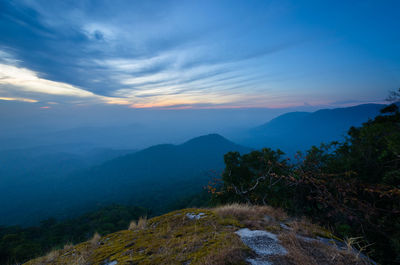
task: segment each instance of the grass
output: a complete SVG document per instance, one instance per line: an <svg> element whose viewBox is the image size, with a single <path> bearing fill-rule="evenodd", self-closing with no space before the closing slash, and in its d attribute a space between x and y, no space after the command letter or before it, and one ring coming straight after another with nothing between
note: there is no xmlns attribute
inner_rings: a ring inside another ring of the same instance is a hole
<svg viewBox="0 0 400 265"><path fill-rule="evenodd" d="M131 229L118 232L101 237L97 235L87 242L79 244L69 251L61 250L52 256L52 264L103 264L107 261L117 261L118 265L125 264L183 264L189 261L191 265L200 264L227 265L232 264L245 264L243 258L248 249L234 233L236 228L219 224L220 218L213 211L206 209L186 209L150 219L140 218L134 225L130 225ZM198 220L191 220L186 217L186 213L205 213L205 216ZM44 257L27 262L30 265L47 264Z"/></svg>
<svg viewBox="0 0 400 265"><path fill-rule="evenodd" d="M351 249L339 249L334 244L330 245L325 244L317 240L306 240L294 231L284 232L279 235L279 238L283 246L287 249L288 253L286 257L288 259L289 263L301 265L316 265L320 264L335 265L365 265L370 264L367 260L360 258L359 253Z"/></svg>
<svg viewBox="0 0 400 265"><path fill-rule="evenodd" d="M227 220L231 219L240 223L235 225L241 227L246 227L252 229L258 229L279 230L279 222L287 219L288 217L286 213L282 209L277 209L267 206L255 206L243 204L230 204L215 208L214 211L216 215L220 216L223 220Z"/></svg>
<svg viewBox="0 0 400 265"><path fill-rule="evenodd" d="M128 230L133 231L137 229L145 229L147 225L147 217L140 217L138 221L136 222L135 220L131 221L129 225Z"/></svg>
<svg viewBox="0 0 400 265"><path fill-rule="evenodd" d="M89 241L92 246L95 246L99 243L101 236L96 232L93 236Z"/></svg>
<svg viewBox="0 0 400 265"><path fill-rule="evenodd" d="M140 229L145 229L147 225L147 217L140 217L137 224L137 228Z"/></svg>
<svg viewBox="0 0 400 265"><path fill-rule="evenodd" d="M222 217L232 217L236 218L240 221L255 220L259 220L264 218L267 216L276 220L282 220L287 219L287 214L283 210L266 206L257 206L242 204L230 204L221 206L214 209L215 213Z"/></svg>
<svg viewBox="0 0 400 265"><path fill-rule="evenodd" d="M61 250L53 251L43 257L30 261L26 265L52 264L57 265L76 264L74 265L105 264L111 261L117 261L118 265L131 264L148 265L152 264L231 265L247 264L244 259L253 255L250 249L245 246L234 232L243 227L266 230L277 234L281 243L288 251L287 256L273 256L269 258L276 264L368 264L353 251L353 245L357 243L356 239L347 240L349 247L343 251L315 240L304 240L303 236L312 237L324 235L328 237L332 234L325 229L313 224L307 219L297 219L289 218L282 210L264 206L255 206L240 204L231 204L211 209L186 209L172 212L149 220L144 216L137 221L132 221L128 229L107 235L102 237L96 233L91 240L74 246L68 245ZM198 214L203 213L203 217L198 220L188 219L187 214ZM280 227L283 222L290 228L288 229Z"/></svg>

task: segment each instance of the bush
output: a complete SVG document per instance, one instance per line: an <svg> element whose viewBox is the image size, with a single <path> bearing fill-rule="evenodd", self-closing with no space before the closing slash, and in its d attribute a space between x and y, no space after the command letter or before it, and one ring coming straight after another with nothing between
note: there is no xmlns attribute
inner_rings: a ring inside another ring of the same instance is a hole
<svg viewBox="0 0 400 265"><path fill-rule="evenodd" d="M323 144L319 147L313 147L304 154L298 153L293 162L289 163L288 159L284 159L283 154L280 150L274 151L268 148L243 155L233 152L224 155L226 167L222 175L222 180L209 187L209 191L213 194L213 201L226 203L233 202L242 202L256 204L267 204L284 208L291 214L306 215L319 222L334 228L339 235L357 237L361 236L366 240L365 244L371 245L371 256L378 261L387 264L394 262L400 262L400 225L400 113L397 105L392 104L381 111L381 115L365 123L359 128L352 127L348 133L348 137L344 143Z"/></svg>

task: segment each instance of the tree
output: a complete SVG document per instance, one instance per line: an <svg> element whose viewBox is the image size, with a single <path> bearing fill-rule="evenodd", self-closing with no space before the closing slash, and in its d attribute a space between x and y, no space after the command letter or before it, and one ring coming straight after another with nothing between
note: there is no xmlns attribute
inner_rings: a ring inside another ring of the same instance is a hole
<svg viewBox="0 0 400 265"><path fill-rule="evenodd" d="M400 100L400 88L396 91L397 90L391 91L389 93L389 97L388 95L387 101L392 103L399 102Z"/></svg>
<svg viewBox="0 0 400 265"><path fill-rule="evenodd" d="M280 150L274 151L268 148L258 151L254 151L248 154L241 155L237 152L229 152L224 157L226 167L222 175L223 186L222 189L223 191L219 193L233 201L244 201L248 203L277 204L282 194L279 194L280 188L280 183L289 171L289 166L286 159L283 158L284 153Z"/></svg>
<svg viewBox="0 0 400 265"><path fill-rule="evenodd" d="M349 131L347 141L341 145L336 151L336 164L342 165L341 170L353 170L357 172L357 178L368 183L378 183L400 187L400 113L397 104L391 104L381 110L381 114L365 123L359 128L352 127Z"/></svg>
<svg viewBox="0 0 400 265"><path fill-rule="evenodd" d="M216 199L222 202L236 201L259 204L268 204L285 208L290 213L300 215L307 215L314 220L332 228L341 236L362 236L373 249L372 257L381 263L388 264L394 261L400 262L400 128L400 112L397 104L391 104L382 109L380 115L366 122L358 128L354 127L349 129L347 139L342 143L323 144L319 147L313 147L304 154L298 153L296 162L289 164L280 150L274 151L268 148L243 155L231 152L225 155L225 161L226 167L222 175L222 184L219 189L212 190ZM392 93L392 98L400 99L400 91Z"/></svg>

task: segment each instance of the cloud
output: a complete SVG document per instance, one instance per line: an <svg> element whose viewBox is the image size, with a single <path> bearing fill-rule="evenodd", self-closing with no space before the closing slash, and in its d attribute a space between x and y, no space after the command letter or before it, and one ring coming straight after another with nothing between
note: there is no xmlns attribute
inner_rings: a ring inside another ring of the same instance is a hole
<svg viewBox="0 0 400 265"><path fill-rule="evenodd" d="M48 80L38 77L37 73L28 69L4 64L0 64L0 85L8 85L27 91L47 94L56 95L70 96L77 97L92 97L95 95L90 92L73 86L65 83L52 81Z"/></svg>
<svg viewBox="0 0 400 265"><path fill-rule="evenodd" d="M234 13L240 14L242 10L233 10L234 14L225 14L223 5L215 4L213 12L223 12L209 20L204 20L204 15L210 12L209 3L184 4L173 1L161 2L140 2L122 1L111 4L107 1L69 1L68 4L62 2L32 1L3 2L0 17L0 34L8 37L0 39L1 87L9 94L26 92L57 96L58 102L62 96L72 102L100 102L108 104L124 104L132 106L168 106L172 104L189 104L199 106L203 104L227 104L230 99L233 106L237 100L250 96L259 97L267 86L269 76L275 73L264 66L269 63L264 57L290 49L300 43L298 37L290 38L267 38L263 35L269 33L258 20L250 23L238 23ZM56 99L41 96L42 100L51 101ZM236 27L229 26L235 22Z"/></svg>
<svg viewBox="0 0 400 265"><path fill-rule="evenodd" d="M18 101L25 102L34 103L38 102L38 100L26 98L20 98L4 97L0 97L0 100L9 101Z"/></svg>
<svg viewBox="0 0 400 265"><path fill-rule="evenodd" d="M26 68L20 67L16 64L18 61L13 59L13 57L4 51L0 51L0 58L5 58L8 60L1 60L8 62L13 62L17 65L9 65L0 63L0 92L23 92L31 94L42 94L67 97L71 98L84 98L90 100L97 100L109 104L123 104L127 105L132 103L124 98L117 98L101 96L95 94L89 91L71 85L66 83L53 81L39 77L38 73ZM19 97L8 97L0 95L0 100L14 100L28 102L37 102L39 100Z"/></svg>

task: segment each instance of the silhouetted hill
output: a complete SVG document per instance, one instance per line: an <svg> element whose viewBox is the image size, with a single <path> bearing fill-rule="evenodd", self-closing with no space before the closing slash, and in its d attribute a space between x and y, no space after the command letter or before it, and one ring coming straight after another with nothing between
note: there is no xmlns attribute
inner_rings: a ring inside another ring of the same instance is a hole
<svg viewBox="0 0 400 265"><path fill-rule="evenodd" d="M217 134L211 134L204 136L196 137L180 145L164 144L156 145L135 153L126 155L109 161L91 170L95 173L112 171L113 177L118 176L124 176L135 177L141 170L144 175L148 175L148 170L154 171L155 170L165 171L166 168L179 172L182 168L194 169L195 171L202 170L220 169L223 165L223 155L230 151L246 152L250 149L236 144ZM158 165L155 169L154 165Z"/></svg>
<svg viewBox="0 0 400 265"><path fill-rule="evenodd" d="M218 134L210 134L208 135L202 136L194 138L188 141L181 145L181 147L188 148L216 148L214 147L222 148L226 148L230 149L233 147L240 149L243 149L243 147L239 146L220 135Z"/></svg>
<svg viewBox="0 0 400 265"><path fill-rule="evenodd" d="M213 173L222 170L224 166L223 159L224 154L230 151L248 152L248 148L240 146L216 134L212 134L192 139L180 145L165 144L153 146L133 154L126 155L115 159L71 177L66 184L76 191L76 187L80 187L79 192L97 201L119 201L142 205L158 211L178 198L197 192L209 181Z"/></svg>
<svg viewBox="0 0 400 265"><path fill-rule="evenodd" d="M348 130L352 126L358 126L377 115L384 105L376 104L365 104L351 107L331 109L325 109L310 113L306 112L293 112L281 115L267 123L260 126L249 131L242 143L257 148L268 147L279 148L288 153L293 153L298 150L303 150L307 149L313 145L318 145L323 142L330 142L336 140L342 140Z"/></svg>

